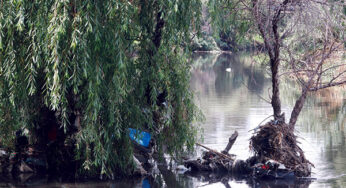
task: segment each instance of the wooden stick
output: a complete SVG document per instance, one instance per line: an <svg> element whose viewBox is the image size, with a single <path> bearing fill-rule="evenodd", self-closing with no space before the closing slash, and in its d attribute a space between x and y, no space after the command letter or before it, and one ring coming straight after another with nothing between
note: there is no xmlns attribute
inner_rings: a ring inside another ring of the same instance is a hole
<svg viewBox="0 0 346 188"><path fill-rule="evenodd" d="M226 154L228 154L229 151L232 147L238 136L238 132L236 130L231 136L229 139L229 141L226 147L221 153Z"/></svg>
<svg viewBox="0 0 346 188"><path fill-rule="evenodd" d="M195 144L199 146L200 146L218 155L222 157L230 160L235 160L233 158L229 156L222 153L216 151L210 148L198 143Z"/></svg>

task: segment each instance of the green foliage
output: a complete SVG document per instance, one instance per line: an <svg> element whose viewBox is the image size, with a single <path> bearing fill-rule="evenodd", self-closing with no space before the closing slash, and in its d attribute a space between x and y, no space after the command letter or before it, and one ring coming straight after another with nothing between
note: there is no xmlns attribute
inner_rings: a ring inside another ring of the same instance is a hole
<svg viewBox="0 0 346 188"><path fill-rule="evenodd" d="M107 0L103 1L83 0L62 0L32 1L17 0L13 1L1 1L0 8L0 132L2 138L6 135L13 135L13 131L20 127L28 128L34 134L42 124L41 108L47 107L57 115L59 124L68 132L74 128L70 118L78 111L81 115L81 125L78 129L76 148L77 159L81 161L83 168L79 171L83 174L105 174L110 177L116 172L120 174L130 174L133 165L131 159L132 149L127 132L129 127L148 130L153 133L159 149L166 144L170 154L178 154L186 149L191 149L194 142L196 129L192 124L199 114L192 100L192 94L189 90L189 75L190 65L187 60L188 50L182 47L189 44L189 31L199 25L200 1L164 0L153 1L135 0L129 1ZM157 106L154 99L163 91L167 91L167 109L163 110ZM157 113L159 117L166 116L165 121L157 121ZM149 87L150 95L146 94Z"/></svg>
<svg viewBox="0 0 346 188"><path fill-rule="evenodd" d="M241 11L244 7L243 3L237 1L227 0L210 0L208 5L211 18L212 18L212 23L216 40L219 46L223 50L237 50L240 48L245 47L250 44L251 34L250 29L253 24L251 20L243 18L248 16L246 11Z"/></svg>
<svg viewBox="0 0 346 188"><path fill-rule="evenodd" d="M193 38L193 42L191 48L192 51L211 51L216 50L214 51L220 50L217 45L213 37L203 33L201 37L195 37Z"/></svg>

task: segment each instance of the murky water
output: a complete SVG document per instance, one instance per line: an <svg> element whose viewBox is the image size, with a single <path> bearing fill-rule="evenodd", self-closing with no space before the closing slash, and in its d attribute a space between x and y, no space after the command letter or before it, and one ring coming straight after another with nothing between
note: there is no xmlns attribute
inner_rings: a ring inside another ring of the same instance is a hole
<svg viewBox="0 0 346 188"><path fill-rule="evenodd" d="M230 176L222 176L215 174L185 174L161 169L161 174L154 178L134 179L103 183L92 182L78 183L62 183L58 180L53 181L48 179L32 180L26 182L8 183L0 184L0 187L15 186L46 187L165 187L285 187L346 187L346 116L346 87L333 90L326 90L309 97L297 123L296 131L300 138L301 146L307 158L315 164L312 176L315 180L311 182L307 181L260 181L249 178ZM217 150L222 150L226 146L229 137L236 129L239 133L238 138L230 152L237 155L241 159L245 159L251 155L249 148L249 139L252 135L251 130L256 127L266 118L272 114L271 105L261 98L268 99L270 91L270 79L264 67L254 66L248 54L195 54L193 59L194 63L191 80L191 87L196 93L196 101L205 115L205 121L201 125L204 137L203 144ZM283 110L288 120L290 112L298 95L299 88L295 88L292 83L282 81L281 86L281 95Z"/></svg>

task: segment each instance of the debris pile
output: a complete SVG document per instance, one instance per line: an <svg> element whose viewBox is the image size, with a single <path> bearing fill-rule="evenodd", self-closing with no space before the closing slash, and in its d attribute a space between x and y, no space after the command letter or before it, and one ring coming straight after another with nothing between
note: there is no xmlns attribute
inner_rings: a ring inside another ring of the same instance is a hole
<svg viewBox="0 0 346 188"><path fill-rule="evenodd" d="M47 169L47 161L46 156L44 152L40 151L35 147L33 145L29 145L27 137L23 133L21 129L16 131L15 148L14 152L9 149L0 149L0 174L7 174L34 173L45 172Z"/></svg>
<svg viewBox="0 0 346 188"><path fill-rule="evenodd" d="M229 149L230 150L234 143L238 135L237 131L229 138L229 142L226 147L222 152L219 152L207 147L200 144L196 144L208 150L202 154L202 157L195 160L188 160L183 163L186 167L191 169L191 171L198 171L219 172L231 172L235 169L235 165L239 165L241 163L235 163L235 155L229 154L228 153Z"/></svg>
<svg viewBox="0 0 346 188"><path fill-rule="evenodd" d="M10 162L9 163L9 158L8 151L5 150L0 148L0 174L1 174L8 169L5 169L9 166Z"/></svg>
<svg viewBox="0 0 346 188"><path fill-rule="evenodd" d="M262 179L294 179L297 177L305 177L310 176L312 163L306 159L302 150L298 145L297 138L289 127L284 123L277 123L282 121L272 121L259 127L251 138L250 141L250 148L256 154L245 161L241 160L235 160L235 155L228 154L238 135L236 132L230 137L228 145L221 153L200 144L196 144L208 150L202 154L202 157L195 160L187 160L183 164L193 172L222 172L246 175Z"/></svg>
<svg viewBox="0 0 346 188"><path fill-rule="evenodd" d="M6 174L10 173L14 174L21 173L37 173L46 171L47 167L45 155L43 155L32 147L28 147L25 151L10 152L2 149L0 149L0 174Z"/></svg>
<svg viewBox="0 0 346 188"><path fill-rule="evenodd" d="M291 172L294 172L294 175L298 177L306 177L311 175L311 167L313 164L306 159L302 150L298 145L297 138L287 124L281 122L275 121L271 121L266 124L259 127L259 129L255 131L254 135L250 138L250 146L251 150L255 153L256 157L256 162L259 163L266 164L268 161L273 160L279 164L283 164L286 169Z"/></svg>
<svg viewBox="0 0 346 188"><path fill-rule="evenodd" d="M234 158L230 156L226 157L218 155L213 152L209 151L205 152L204 152L201 159L200 158L196 160L189 160L184 163L187 168L191 168L192 171L201 171L220 172L225 172L232 171L232 166L235 160Z"/></svg>

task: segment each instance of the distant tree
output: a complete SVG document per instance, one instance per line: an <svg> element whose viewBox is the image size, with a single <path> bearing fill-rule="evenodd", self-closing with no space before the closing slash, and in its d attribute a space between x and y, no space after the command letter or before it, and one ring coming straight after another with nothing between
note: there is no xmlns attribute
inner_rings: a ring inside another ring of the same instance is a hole
<svg viewBox="0 0 346 188"><path fill-rule="evenodd" d="M157 147L160 152L163 145L167 146L167 152L174 155L193 147L196 129L191 124L199 114L192 101L192 94L189 88L189 74L190 64L187 60L188 49L181 47L189 43L189 30L199 26L200 0L182 1L161 0L157 1L133 0L128 1L108 0L99 1L85 0L59 0L31 1L0 1L0 134L2 144L13 142L15 130L22 128L28 128L32 143L47 147L47 135L53 126L60 131L57 139L62 143L72 137L76 140L75 156L81 164L79 169L80 174L105 175L112 177L117 174L132 174L132 151L128 135L128 128L131 127L150 131L157 143ZM157 104L157 97L164 92L167 108L163 109ZM53 154L51 160L60 160L58 153ZM59 167L62 171L64 166Z"/></svg>
<svg viewBox="0 0 346 188"><path fill-rule="evenodd" d="M249 34L251 26L254 23L249 19L244 19L249 17L249 12L240 10L236 10L239 4L235 1L218 1L210 0L208 4L214 35L216 39L220 41L220 44L224 44L226 46L220 46L221 49L226 50L236 51L241 49L247 46L251 46L251 39L254 35Z"/></svg>

